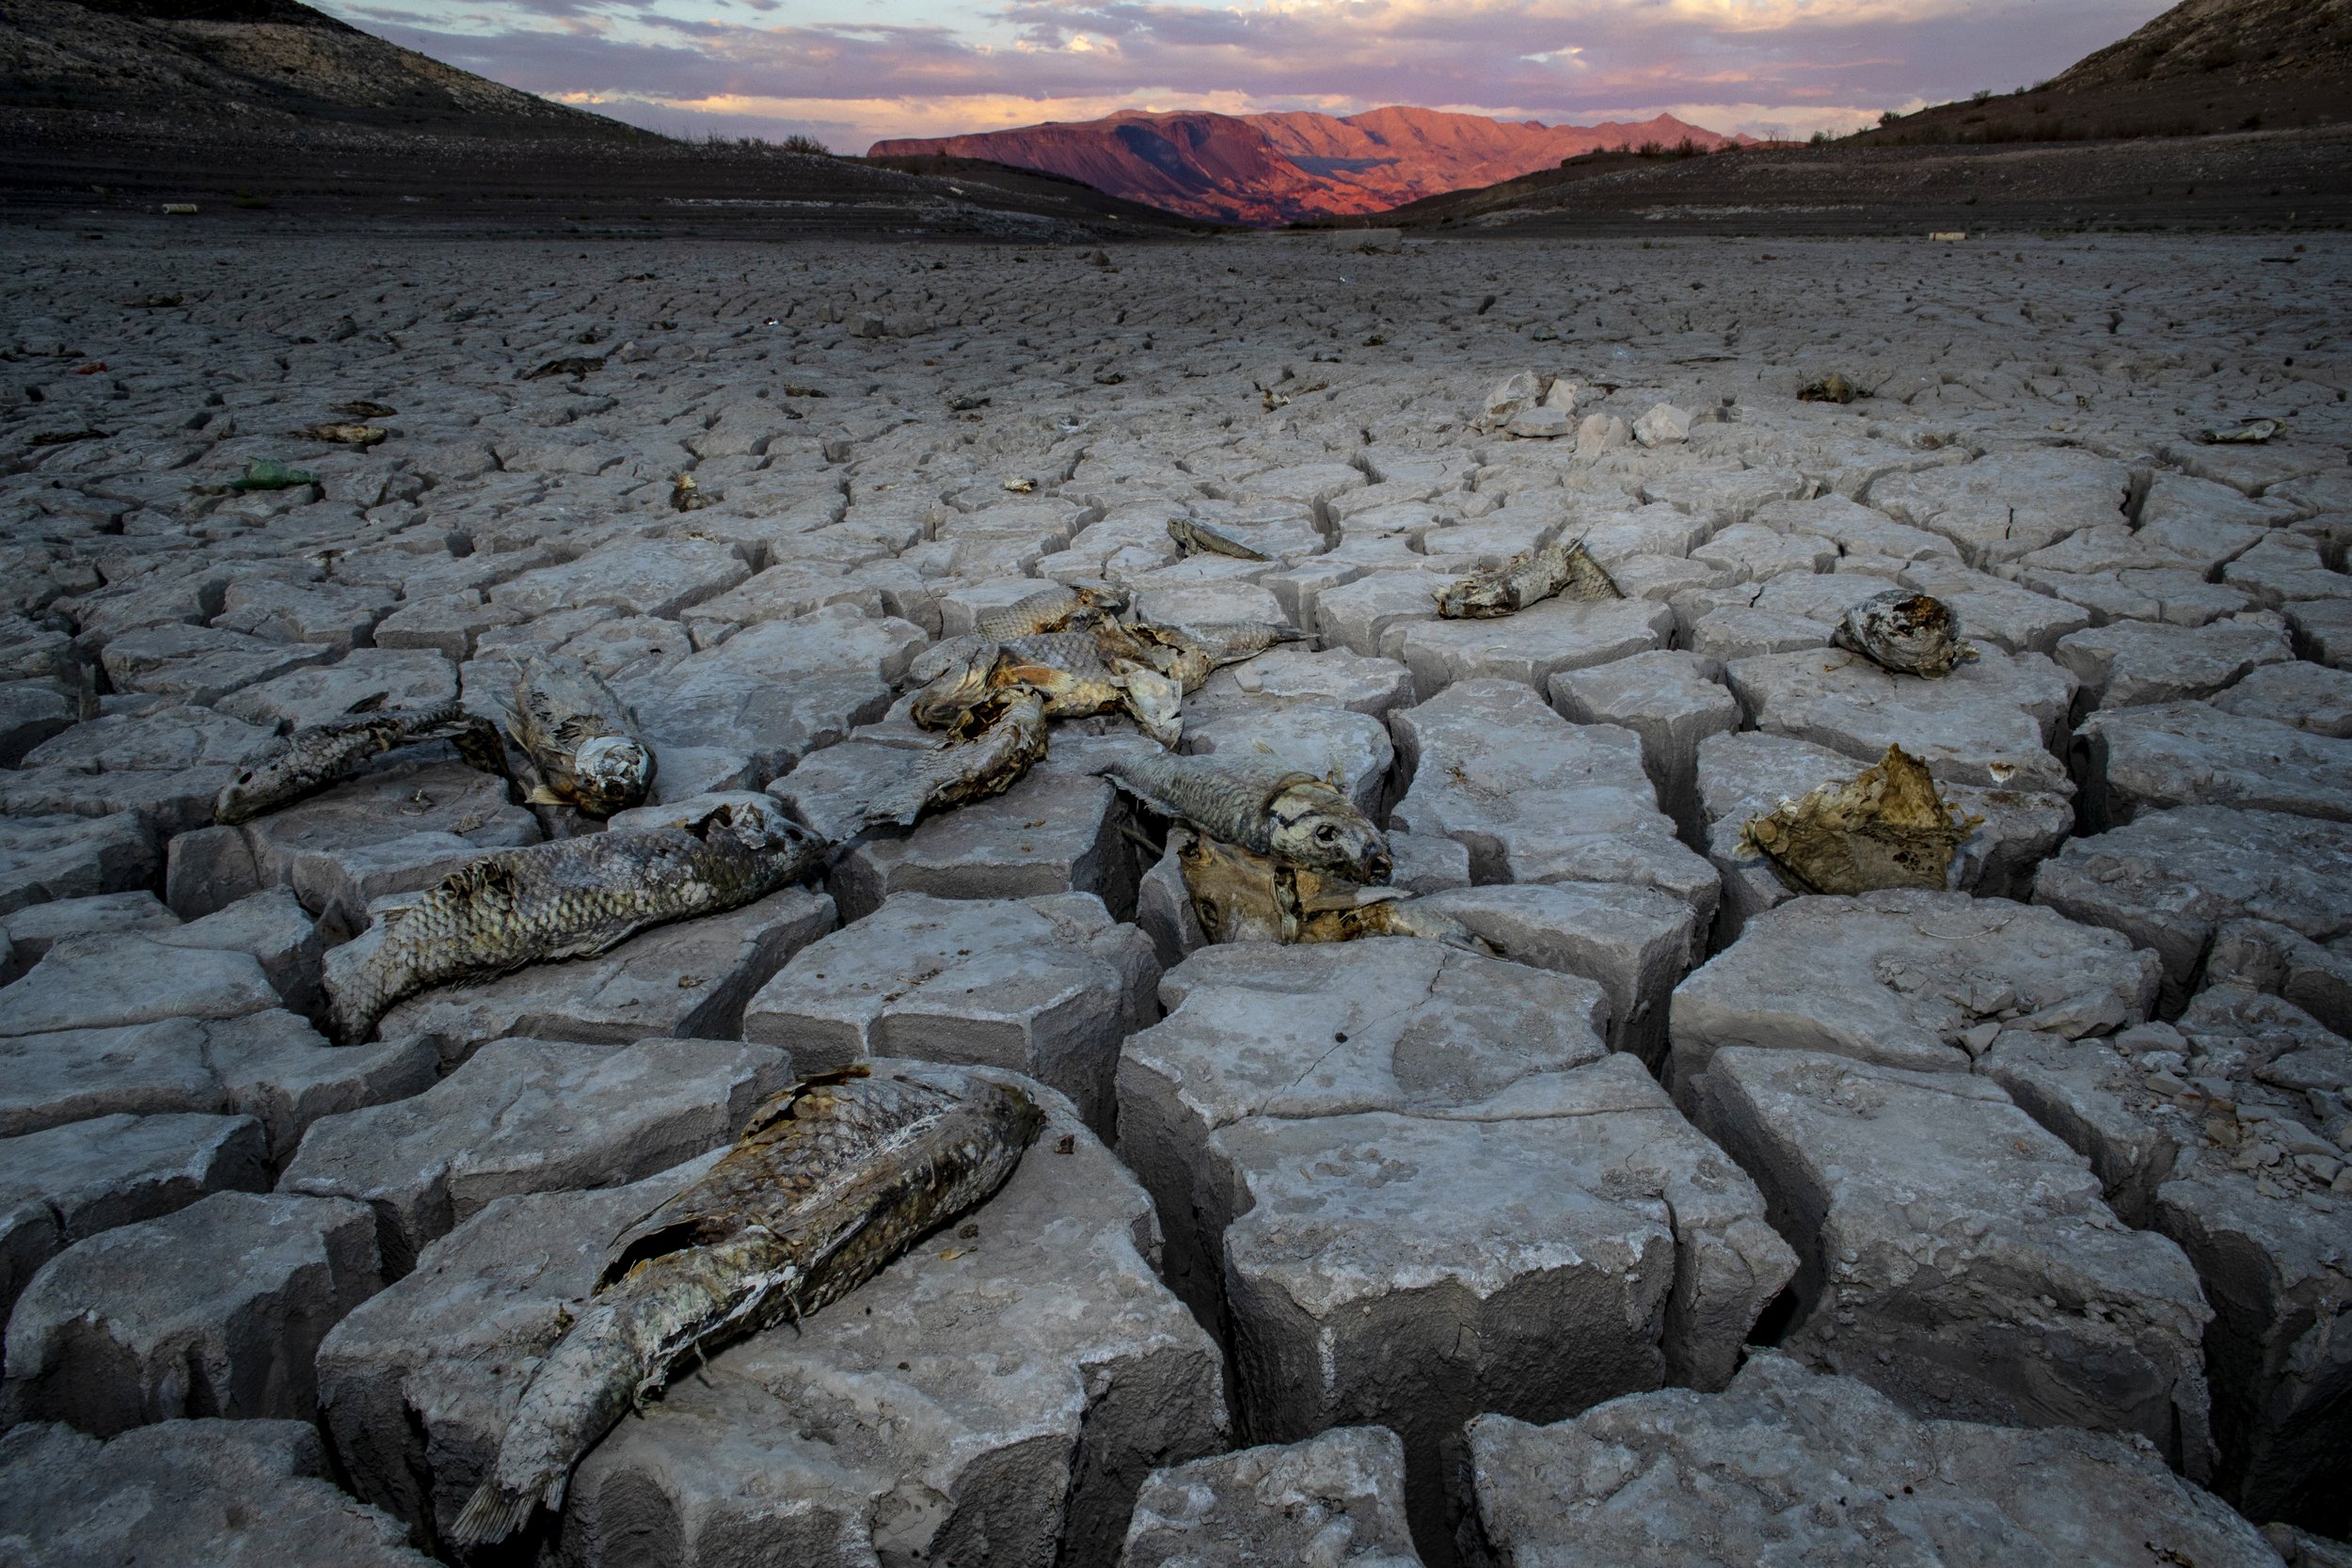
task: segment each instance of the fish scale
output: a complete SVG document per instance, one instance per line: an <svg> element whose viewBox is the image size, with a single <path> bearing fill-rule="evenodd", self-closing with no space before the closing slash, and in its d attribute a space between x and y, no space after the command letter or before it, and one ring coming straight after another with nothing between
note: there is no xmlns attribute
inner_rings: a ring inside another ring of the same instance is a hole
<svg viewBox="0 0 2352 1568"><path fill-rule="evenodd" d="M1207 836L1293 864L1324 871L1362 883L1385 882L1393 866L1385 837L1336 787L1313 775L1274 763L1236 762L1193 756L1159 755L1119 759L1101 768L1100 773L1164 816L1186 821Z"/></svg>
<svg viewBox="0 0 2352 1568"><path fill-rule="evenodd" d="M450 701L421 709L370 711L296 731L280 750L240 774L222 789L215 804L215 821L226 824L242 823L326 788L370 757L402 747L444 739L454 740L465 761L486 771L501 772L501 747L495 726L468 713L457 701Z"/></svg>
<svg viewBox="0 0 2352 1568"><path fill-rule="evenodd" d="M756 1109L732 1148L709 1172L628 1228L613 1243L588 1305L535 1369L502 1437L489 1474L454 1524L451 1538L461 1547L501 1540L521 1527L536 1505L560 1508L572 1467L617 1421L660 1388L680 1358L814 1313L859 1287L919 1238L1000 1189L1043 1125L1043 1114L1021 1088L954 1069L929 1069L930 1083L902 1075L872 1076L862 1067L802 1081Z"/></svg>
<svg viewBox="0 0 2352 1568"><path fill-rule="evenodd" d="M411 901L383 910L371 935L336 951L326 973L333 1033L347 1044L363 1039L385 1011L406 995L455 980L501 974L532 962L596 955L649 926L726 911L763 896L815 867L822 843L771 809L729 804L691 824L589 836L490 852L460 868Z"/></svg>

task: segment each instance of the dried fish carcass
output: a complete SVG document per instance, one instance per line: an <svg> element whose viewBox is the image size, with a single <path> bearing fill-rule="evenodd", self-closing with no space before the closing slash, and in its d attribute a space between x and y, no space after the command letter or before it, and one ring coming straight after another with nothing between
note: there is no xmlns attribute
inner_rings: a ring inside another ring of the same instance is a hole
<svg viewBox="0 0 2352 1568"><path fill-rule="evenodd" d="M858 1068L804 1080L756 1109L733 1148L706 1175L616 1238L594 1291L567 1331L540 1362L510 1419L488 1475L456 1520L451 1536L457 1546L485 1545L514 1534L539 1506L560 1510L572 1467L623 1418L659 1393L678 1363L791 1319L796 1322L850 1294L925 1235L995 1194L1043 1126L1043 1113L1021 1088L976 1072L944 1068L878 1076Z"/></svg>
<svg viewBox="0 0 2352 1568"><path fill-rule="evenodd" d="M1849 780L1827 782L1800 799L1782 801L1775 811L1752 818L1741 831L1740 847L1765 856L1784 882L1799 893L1848 895L1899 888L1947 889L1953 860L1983 818L1963 816L1943 799L1924 763L1892 744L1880 762Z"/></svg>
<svg viewBox="0 0 2352 1568"><path fill-rule="evenodd" d="M1977 657L1977 649L1962 641L1959 616L1946 602L1928 594L1899 588L1878 594L1850 608L1831 638L1835 645L1861 655L1893 673L1934 678L1947 674L1957 664Z"/></svg>
<svg viewBox="0 0 2352 1568"><path fill-rule="evenodd" d="M345 717L298 730L266 758L246 769L221 790L215 804L215 820L224 824L241 823L296 801L331 785L369 758L401 747L442 740L452 741L468 763L489 773L503 771L503 747L494 724L468 713L454 701L419 709L382 709L380 694L354 705Z"/></svg>
<svg viewBox="0 0 2352 1568"><path fill-rule="evenodd" d="M977 636L996 641L1057 632L1107 618L1125 609L1125 594L1107 584L1058 585L1031 594L1012 603L981 612L974 621Z"/></svg>
<svg viewBox="0 0 2352 1568"><path fill-rule="evenodd" d="M1163 745L1172 745L1181 732L1175 710L1182 692L1171 679L1130 660L1105 660L1091 634L1066 631L1012 639L1000 643L979 639L915 694L909 714L920 727L972 736L979 731L968 717L991 691L1022 685L1040 694L1048 719L1078 718L1120 708Z"/></svg>
<svg viewBox="0 0 2352 1568"><path fill-rule="evenodd" d="M1208 941L1216 943L1259 941L1289 944L1345 942L1372 936L1412 936L1491 956L1489 947L1446 914L1419 908L1415 900L1387 889L1366 889L1359 884L1296 866L1201 835L1191 835L1179 850L1179 867L1194 914Z"/></svg>
<svg viewBox="0 0 2352 1568"><path fill-rule="evenodd" d="M1281 862L1364 884L1385 884L1393 867L1385 835L1333 784L1275 764L1229 764L1212 757L1161 755L1122 759L1104 766L1101 774L1162 816L1186 822L1202 834Z"/></svg>
<svg viewBox="0 0 2352 1568"><path fill-rule="evenodd" d="M383 909L367 933L329 954L325 974L332 1033L344 1044L364 1040L381 1016L400 1000L435 986L499 974L534 962L595 956L649 927L722 911L756 900L819 867L825 846L772 805L748 802L725 804L697 818L646 831L610 832L491 852L462 866L420 895Z"/></svg>
<svg viewBox="0 0 2352 1568"><path fill-rule="evenodd" d="M1268 557L1198 518L1184 517L1170 520L1167 527L1168 533L1185 555L1211 554L1250 562L1265 562Z"/></svg>
<svg viewBox="0 0 2352 1568"><path fill-rule="evenodd" d="M1173 679L1186 695L1197 689L1216 669L1250 658L1275 645L1303 640L1306 634L1287 623L1251 621L1205 623L1193 626L1170 626L1146 622L1116 623L1096 628L1097 644L1106 658L1142 663Z"/></svg>
<svg viewBox="0 0 2352 1568"><path fill-rule="evenodd" d="M1491 618L1508 615L1558 594L1587 603L1624 598L1623 593L1602 566L1586 550L1581 540L1566 541L1554 530L1532 548L1511 558L1499 567L1474 572L1438 590L1436 595L1440 618Z"/></svg>
<svg viewBox="0 0 2352 1568"><path fill-rule="evenodd" d="M993 797L1008 790L1048 752L1048 736L1043 698L1025 686L995 689L962 715L963 722L976 725L978 733L971 739L953 739L920 754L911 771L869 803L865 816L868 825L888 822L909 827L927 813Z"/></svg>
<svg viewBox="0 0 2352 1568"><path fill-rule="evenodd" d="M511 697L514 737L544 780L525 797L530 803L570 805L593 816L602 817L644 802L658 766L652 747L638 735L634 716L597 674L577 660L555 655L538 655L519 665Z"/></svg>

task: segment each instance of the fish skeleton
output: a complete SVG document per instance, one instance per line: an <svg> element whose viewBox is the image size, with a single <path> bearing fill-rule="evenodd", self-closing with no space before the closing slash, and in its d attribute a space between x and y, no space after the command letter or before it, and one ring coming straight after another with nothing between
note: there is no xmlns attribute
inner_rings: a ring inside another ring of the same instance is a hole
<svg viewBox="0 0 2352 1568"><path fill-rule="evenodd" d="M1101 774L1161 815L1186 822L1202 834L1290 864L1363 884L1385 884L1393 867L1386 837L1336 786L1309 773L1285 768L1278 763L1234 765L1215 757L1161 755L1120 759L1100 768Z"/></svg>
<svg viewBox="0 0 2352 1568"><path fill-rule="evenodd" d="M1470 573L1436 593L1440 618L1492 618L1510 614L1560 594L1582 602L1602 602L1625 597L1604 568L1586 550L1581 540L1564 542L1556 533L1498 567Z"/></svg>
<svg viewBox="0 0 2352 1568"><path fill-rule="evenodd" d="M1103 618L1125 609L1125 595L1110 586L1058 585L1030 594L1013 603L981 612L975 619L975 630L979 637L997 641L1062 631L1082 621Z"/></svg>
<svg viewBox="0 0 2352 1568"><path fill-rule="evenodd" d="M342 718L295 731L274 754L246 769L221 790L215 803L215 820L227 825L245 822L326 788L368 758L404 746L445 739L455 742L464 760L487 772L503 773L503 750L494 724L467 713L455 700L419 709L382 709L381 694L354 705Z"/></svg>
<svg viewBox="0 0 2352 1568"><path fill-rule="evenodd" d="M1847 895L1899 887L1946 891L1953 860L1983 818L1962 816L1940 796L1925 763L1891 744L1881 761L1851 779L1829 781L1800 799L1782 801L1775 811L1752 818L1741 831L1740 847L1763 855L1793 892Z"/></svg>
<svg viewBox="0 0 2352 1568"><path fill-rule="evenodd" d="M1048 751L1044 700L1033 689L1016 687L999 689L964 713L964 721L978 727L974 738L950 742L922 754L910 774L879 794L866 809L866 823L891 822L909 827L926 813L999 795L1020 780Z"/></svg>
<svg viewBox="0 0 2352 1568"><path fill-rule="evenodd" d="M633 715L599 676L580 661L556 655L537 655L518 665L512 694L513 737L543 777L543 783L526 795L528 803L569 805L598 818L640 804L647 795L657 766L653 749L637 735Z"/></svg>
<svg viewBox="0 0 2352 1568"><path fill-rule="evenodd" d="M1834 644L1867 657L1891 672L1931 678L1945 676L1960 663L1979 657L1976 649L1962 640L1959 615L1944 600L1899 587L1876 594L1850 608L1831 638Z"/></svg>
<svg viewBox="0 0 2352 1568"><path fill-rule="evenodd" d="M595 956L650 926L723 911L754 901L818 868L825 845L771 805L724 804L700 817L645 831L609 832L489 852L452 872L434 887L380 911L369 932L329 954L325 971L332 1033L343 1044L361 1042L389 1007L415 992L458 980L492 976L538 961Z"/></svg>
<svg viewBox="0 0 2352 1568"><path fill-rule="evenodd" d="M1267 556L1243 544L1197 518L1170 519L1167 527L1168 533L1186 555L1207 553L1252 562L1267 562Z"/></svg>
<svg viewBox="0 0 2352 1568"><path fill-rule="evenodd" d="M880 1077L862 1066L804 1080L757 1108L731 1150L706 1174L616 1238L593 1292L569 1329L538 1364L509 1422L487 1476L454 1523L451 1539L461 1547L501 1541L522 1527L537 1505L560 1510L573 1465L623 1418L660 1390L680 1360L818 1310L854 1291L921 1238L1000 1190L1045 1123L1043 1113L1021 1088L955 1068Z"/></svg>

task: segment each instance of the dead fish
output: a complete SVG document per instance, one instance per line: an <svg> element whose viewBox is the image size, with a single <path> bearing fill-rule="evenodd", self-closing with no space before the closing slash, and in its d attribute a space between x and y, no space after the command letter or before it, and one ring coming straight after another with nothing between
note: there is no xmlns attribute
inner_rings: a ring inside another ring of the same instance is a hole
<svg viewBox="0 0 2352 1568"><path fill-rule="evenodd" d="M455 700L419 709L383 709L381 693L354 705L342 718L297 730L269 757L246 769L221 789L213 810L216 823L242 823L326 789L368 758L405 746L441 740L453 740L466 762L486 772L503 773L503 751L495 724L468 713Z"/></svg>
<svg viewBox="0 0 2352 1568"><path fill-rule="evenodd" d="M1213 757L1164 755L1118 760L1099 772L1162 816L1184 820L1203 834L1281 862L1364 884L1386 883L1393 865L1385 836L1336 786L1307 772L1284 768L1278 763L1231 763Z"/></svg>
<svg viewBox="0 0 2352 1568"><path fill-rule="evenodd" d="M691 473L681 472L675 477L670 501L674 510L682 513L703 509L707 503L707 499L700 489Z"/></svg>
<svg viewBox="0 0 2352 1568"><path fill-rule="evenodd" d="M358 422L327 422L313 425L292 433L296 436L332 444L356 446L365 448L379 444L388 438L390 432L381 427Z"/></svg>
<svg viewBox="0 0 2352 1568"><path fill-rule="evenodd" d="M1831 403L1840 404L1851 404L1859 394L1858 388L1840 372L1831 372L1802 386L1797 393L1798 401Z"/></svg>
<svg viewBox="0 0 2352 1568"><path fill-rule="evenodd" d="M1297 943L1323 943L1379 937L1406 937L1429 941L1490 958L1500 956L1495 948L1447 914L1422 907L1420 901L1404 895L1373 896L1347 909L1318 911L1302 919Z"/></svg>
<svg viewBox="0 0 2352 1568"><path fill-rule="evenodd" d="M551 359L526 372L520 374L517 379L535 380L568 375L577 378L600 371L606 363L604 356L564 356Z"/></svg>
<svg viewBox="0 0 2352 1568"><path fill-rule="evenodd" d="M1043 699L1031 689L1017 687L994 691L962 716L978 730L972 739L950 742L923 754L910 774L868 804L866 823L889 822L910 827L925 814L999 795L1024 777L1030 767L1048 752L1048 735Z"/></svg>
<svg viewBox="0 0 2352 1568"><path fill-rule="evenodd" d="M920 727L973 735L978 732L966 716L992 691L1020 686L1039 692L1048 719L1076 718L1120 709L1163 744L1172 744L1175 707L1183 695L1172 681L1143 666L1123 660L1104 660L1092 636L1083 632L1061 632L1018 638L1000 642L977 639L917 693L910 705L910 716Z"/></svg>
<svg viewBox="0 0 2352 1568"><path fill-rule="evenodd" d="M1740 847L1765 856L1784 882L1799 893L1847 895L1899 888L1947 889L1954 857L1983 818L1961 816L1939 793L1925 763L1891 744L1881 761L1851 779L1826 783L1798 800L1783 800L1775 811L1752 818L1741 831Z"/></svg>
<svg viewBox="0 0 2352 1568"><path fill-rule="evenodd" d="M1179 626L1148 623L1118 624L1097 628L1097 643L1107 658L1125 658L1147 665L1176 680L1184 693L1195 691L1216 669L1249 658L1276 644L1303 640L1308 635L1286 623L1260 622L1218 622Z"/></svg>
<svg viewBox="0 0 2352 1568"><path fill-rule="evenodd" d="M651 747L638 736L633 715L599 676L580 661L556 655L537 655L518 666L512 695L514 739L542 774L544 782L526 795L528 803L569 805L600 818L644 801L658 766Z"/></svg>
<svg viewBox="0 0 2352 1568"><path fill-rule="evenodd" d="M1013 603L985 611L976 617L975 629L979 638L1001 640L1063 631L1076 623L1117 613L1125 608L1125 595L1109 585L1058 585L1030 594Z"/></svg>
<svg viewBox="0 0 2352 1568"><path fill-rule="evenodd" d="M726 911L755 900L817 868L823 842L784 816L781 808L746 802L723 805L701 816L651 830L604 833L489 852L459 868L419 895L383 910L366 934L329 956L325 981L334 1036L347 1045L365 1039L382 1014L402 999L437 985L500 974L531 963L597 955L647 927Z"/></svg>
<svg viewBox="0 0 2352 1568"><path fill-rule="evenodd" d="M1247 561L1263 562L1270 558L1196 518L1170 519L1166 531L1185 555L1211 554Z"/></svg>
<svg viewBox="0 0 2352 1568"><path fill-rule="evenodd" d="M927 1234L996 1193L1044 1126L1044 1113L1020 1088L952 1068L878 1078L862 1066L807 1079L768 1101L753 1116L733 1148L709 1172L616 1238L589 1301L534 1371L510 1420L488 1475L454 1523L451 1540L464 1547L503 1540L523 1527L535 1506L560 1510L572 1468L622 1418L659 1393L679 1363L791 1319L796 1322L850 1294Z"/></svg>
<svg viewBox="0 0 2352 1568"><path fill-rule="evenodd" d="M1372 890L1197 834L1179 849L1179 865L1196 918L1211 942L1260 941L1289 944L1327 943L1376 936L1416 936L1492 957L1492 949L1446 914L1416 907L1415 901L1386 889Z"/></svg>
<svg viewBox="0 0 2352 1568"><path fill-rule="evenodd" d="M2201 432L2201 440L2207 444L2265 444L2283 432L2283 422L2265 418L2230 430L2208 429Z"/></svg>
<svg viewBox="0 0 2352 1568"><path fill-rule="evenodd" d="M994 640L965 636L928 647L909 666L909 677L919 684L910 704L910 717L922 729L940 730L954 728L991 692L991 680L1002 650Z"/></svg>
<svg viewBox="0 0 2352 1568"><path fill-rule="evenodd" d="M1440 618L1490 618L1507 615L1558 594L1584 603L1615 600L1625 596L1609 574L1585 549L1581 540L1563 541L1556 533L1530 549L1514 556L1499 567L1471 573L1436 592Z"/></svg>
<svg viewBox="0 0 2352 1568"><path fill-rule="evenodd" d="M1946 602L1922 593L1898 588L1878 594L1850 608L1831 638L1834 644L1867 657L1891 672L1933 678L1947 674L1959 663L1978 657L1977 649L1962 641L1959 615Z"/></svg>

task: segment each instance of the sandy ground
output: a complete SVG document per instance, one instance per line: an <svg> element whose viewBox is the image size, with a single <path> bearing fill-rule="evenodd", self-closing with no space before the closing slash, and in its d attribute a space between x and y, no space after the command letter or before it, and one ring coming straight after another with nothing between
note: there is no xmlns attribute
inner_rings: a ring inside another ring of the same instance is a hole
<svg viewBox="0 0 2352 1568"><path fill-rule="evenodd" d="M1243 1442L1385 1424L1404 1444L1374 1480L1438 1561L1459 1519L1535 1551L1516 1462L1481 1437L1469 1492L1451 1484L1467 1416L1552 1421L1661 1383L1718 1389L1751 1338L1918 1416L2074 1430L2138 1491L2074 1487L2064 1549L2020 1459L1944 1481L2002 1548L2124 1563L2176 1527L2260 1562L2270 1547L2212 1497L2341 1532L2352 1205L2352 796L2350 242L2338 238L1436 240L1366 252L1342 235L1079 246L490 239L102 214L11 228L0 317L0 549L8 564L0 787L0 1132L8 1391L0 1472L41 1562L111 1530L193 1561L258 1528L283 1553L437 1550L606 1239L791 1072L869 1052L1017 1069L1050 1085L1076 1166L1040 1145L968 1240L922 1247L844 1305L727 1353L601 1447L534 1538L580 1561L826 1560L1112 1561L1146 1471ZM1425 939L1201 955L1155 817L1094 775L1152 747L1117 713L1057 724L1050 758L1009 795L848 844L813 886L635 939L610 955L410 1000L362 1047L320 1038L320 975L380 898L425 888L473 855L596 825L525 807L441 751L390 755L324 796L240 828L210 825L213 793L289 728L366 703L496 705L517 655L558 650L608 679L660 755L655 814L762 789L813 823L930 743L893 703L921 648L1054 581L1107 581L1156 623L1280 622L1304 634L1186 696L1184 750L1331 777L1394 839L1398 883L1485 955ZM1922 757L1977 826L1942 893L1797 897L1738 837L1747 816L1876 762L1890 741ZM1561 529L1584 538L1628 598L1440 623L1434 592ZM1887 673L1829 645L1847 607L1898 587L1947 599L1980 657L1940 682ZM230 1464L197 1431L168 1471L192 1504L129 1524L105 1499L164 1476L170 1423L217 1414L310 1456ZM1202 518L1265 558L1184 557L1167 525ZM363 451L295 434L339 417L390 432ZM309 470L291 489L227 488L260 459ZM1810 1458L1778 1486L1805 1500L1845 1484ZM2258 418L2284 427L2267 445L2202 443ZM278 1426L320 1418L333 1465ZM1834 372L1858 398L1800 398Z"/></svg>

